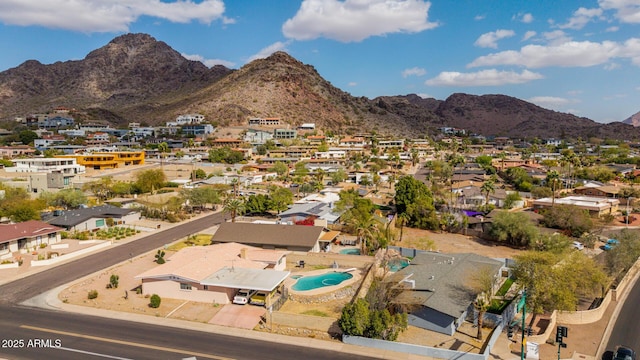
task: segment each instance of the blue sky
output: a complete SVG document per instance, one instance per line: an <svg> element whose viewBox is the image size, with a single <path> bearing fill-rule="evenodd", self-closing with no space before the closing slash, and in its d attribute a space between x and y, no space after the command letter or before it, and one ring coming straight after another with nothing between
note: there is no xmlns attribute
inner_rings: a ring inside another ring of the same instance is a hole
<svg viewBox="0 0 640 360"><path fill-rule="evenodd" d="M188 58L210 65L221 64L234 69L279 50L285 51L304 63L313 65L326 80L355 96L403 95L413 93L442 100L456 92L475 94L504 94L526 100L546 108L586 117L599 122L622 121L640 110L640 0L536 0L278 0L225 0L75 0L0 0L0 71L15 67L27 60L34 59L46 64L83 58L91 51L105 45L116 36L126 33L147 33L164 42Z"/></svg>

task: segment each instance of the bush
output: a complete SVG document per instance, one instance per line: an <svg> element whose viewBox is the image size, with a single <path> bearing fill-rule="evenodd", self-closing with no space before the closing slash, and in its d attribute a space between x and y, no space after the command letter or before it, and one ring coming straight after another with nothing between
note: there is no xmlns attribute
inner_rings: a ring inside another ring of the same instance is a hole
<svg viewBox="0 0 640 360"><path fill-rule="evenodd" d="M46 243L42 243L38 246L42 249L43 249L47 247L47 244Z"/></svg>
<svg viewBox="0 0 640 360"><path fill-rule="evenodd" d="M98 293L97 290L92 290L88 292L88 299L96 299L98 297Z"/></svg>
<svg viewBox="0 0 640 360"><path fill-rule="evenodd" d="M112 274L110 278L110 284L111 288L117 288L119 283L119 276L115 274Z"/></svg>
<svg viewBox="0 0 640 360"><path fill-rule="evenodd" d="M159 307L161 303L161 299L159 295L155 294L153 294L150 299L149 307L153 308L157 308Z"/></svg>

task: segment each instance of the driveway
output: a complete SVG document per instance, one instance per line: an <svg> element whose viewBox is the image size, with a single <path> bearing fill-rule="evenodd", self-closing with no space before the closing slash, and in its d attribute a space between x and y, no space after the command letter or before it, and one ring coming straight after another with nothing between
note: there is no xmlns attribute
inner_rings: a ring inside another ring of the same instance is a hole
<svg viewBox="0 0 640 360"><path fill-rule="evenodd" d="M212 324L230 327L249 329L254 329L259 323L263 315L266 314L266 308L260 306L228 304L221 308L209 322Z"/></svg>

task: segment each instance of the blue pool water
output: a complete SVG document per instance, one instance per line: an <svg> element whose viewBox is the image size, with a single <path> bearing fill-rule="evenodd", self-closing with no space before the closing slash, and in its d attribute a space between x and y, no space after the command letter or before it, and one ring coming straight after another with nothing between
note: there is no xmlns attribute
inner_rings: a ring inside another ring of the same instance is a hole
<svg viewBox="0 0 640 360"><path fill-rule="evenodd" d="M396 272L408 266L410 262L406 259L395 259L391 261L390 261L388 265L389 271L394 272Z"/></svg>
<svg viewBox="0 0 640 360"><path fill-rule="evenodd" d="M331 272L323 274L312 276L305 276L298 279L296 283L291 288L296 291L304 291L311 290L328 286L332 286L337 285L348 279L350 279L354 276L352 274L344 272Z"/></svg>
<svg viewBox="0 0 640 360"><path fill-rule="evenodd" d="M360 255L360 249L354 248L350 248L346 249L340 250L339 254L356 255Z"/></svg>

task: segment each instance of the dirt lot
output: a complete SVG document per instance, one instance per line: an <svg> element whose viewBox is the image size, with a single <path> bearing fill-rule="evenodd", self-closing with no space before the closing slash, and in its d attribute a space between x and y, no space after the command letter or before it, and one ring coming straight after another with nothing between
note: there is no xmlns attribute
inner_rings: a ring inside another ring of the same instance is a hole
<svg viewBox="0 0 640 360"><path fill-rule="evenodd" d="M396 242L395 245L410 248L438 251L445 253L467 253L469 252L493 258L512 258L522 251L506 246L504 246L478 238L459 234L443 233L426 230L408 228L404 228L401 242ZM430 244L435 247L429 249Z"/></svg>

